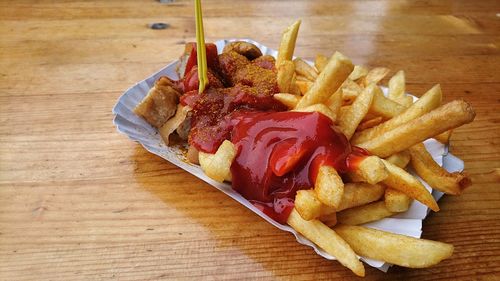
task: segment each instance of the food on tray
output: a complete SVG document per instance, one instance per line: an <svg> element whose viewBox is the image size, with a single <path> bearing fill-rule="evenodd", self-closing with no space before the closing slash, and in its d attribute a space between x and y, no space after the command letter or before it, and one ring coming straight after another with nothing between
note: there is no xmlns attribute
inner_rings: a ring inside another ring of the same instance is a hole
<svg viewBox="0 0 500 281"><path fill-rule="evenodd" d="M300 24L300 20L284 31L277 58L265 55L252 43L236 41L228 44L219 51L214 44L206 43L207 85L203 92L198 92L199 86L196 43L188 43L178 70L182 78L177 81L162 76L134 111L159 130L166 144L173 133L188 142L187 158L200 166L207 176L219 182L231 182L233 189L270 217L282 224L288 224L360 276L364 276L364 268L357 255L381 260L403 266L416 268L431 266L450 256L454 250L452 245L370 229L358 225L388 217L408 210L414 199L438 212L439 207L431 194L418 179L404 169L411 165L418 175L436 189L455 196L471 183L465 173L449 173L434 162L422 142L433 137L447 143L452 129L472 121L475 115L470 105L463 101L455 101L442 105L441 88L437 84L415 102L405 94L405 73L400 71L390 78L388 96L384 95L378 84L390 73L389 69L381 67L371 69L353 64L349 58L337 51L329 58L318 54L313 65L300 58L292 59Z"/></svg>

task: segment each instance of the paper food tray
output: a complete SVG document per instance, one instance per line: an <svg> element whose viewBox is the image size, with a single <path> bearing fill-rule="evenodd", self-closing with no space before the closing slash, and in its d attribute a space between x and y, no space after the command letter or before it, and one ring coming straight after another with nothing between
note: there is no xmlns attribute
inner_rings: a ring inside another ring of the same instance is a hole
<svg viewBox="0 0 500 281"><path fill-rule="evenodd" d="M206 182L240 203L279 229L292 233L298 242L311 247L319 255L332 261L336 258L328 254L289 226L278 223L260 211L239 194L232 189L230 184L217 182L206 176L198 165L188 163L179 148L166 146L155 128L151 126L143 119L133 113L133 109L146 95L157 79L162 76L167 76L175 80L179 79L175 69L180 60L176 60L144 80L137 83L121 95L113 109L114 121L118 131L126 135L131 139L140 143L146 150L163 158ZM419 238L421 234L422 221L427 216L429 209L415 199L408 211L382 220L365 224L364 226ZM450 172L462 171L464 167L463 161L448 153L447 147L433 139L429 139L424 143L436 162ZM250 39L228 39L215 42L219 53L228 42L239 40L252 43L259 47L264 55L271 55L276 57L276 51ZM384 262L361 257L364 262L385 272L392 265ZM431 189L424 181L419 178L437 200L442 197L442 193ZM382 87L386 94L387 88Z"/></svg>

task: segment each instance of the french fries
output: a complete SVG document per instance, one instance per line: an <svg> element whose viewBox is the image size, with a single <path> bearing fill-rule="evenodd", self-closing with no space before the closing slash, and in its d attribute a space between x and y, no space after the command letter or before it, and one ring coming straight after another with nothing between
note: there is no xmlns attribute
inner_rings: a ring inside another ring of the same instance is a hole
<svg viewBox="0 0 500 281"><path fill-rule="evenodd" d="M408 107L409 106L413 103L413 99L411 96L407 96L405 92L405 76L404 71L398 71L389 81L388 85L389 89L388 97L404 106Z"/></svg>
<svg viewBox="0 0 500 281"><path fill-rule="evenodd" d="M442 95L441 90L439 85L436 85L423 95L417 102L400 114L389 120L375 127L356 133L352 139L352 143L357 144L367 141L376 137L381 136L393 129L421 116L426 113L438 107L441 103L442 99Z"/></svg>
<svg viewBox="0 0 500 281"><path fill-rule="evenodd" d="M315 59L314 64L319 73L321 73L327 64L328 62L328 58L326 56L319 54L318 54Z"/></svg>
<svg viewBox="0 0 500 281"><path fill-rule="evenodd" d="M377 184L374 185L362 182L358 183L346 183L344 186L344 192L341 201L340 205L336 208L331 207L324 205L322 207L321 214L322 218L336 212L370 203L379 200L384 194L385 186Z"/></svg>
<svg viewBox="0 0 500 281"><path fill-rule="evenodd" d="M335 212L332 213L327 215L326 215L318 219L326 225L330 227L332 227L336 225L337 223L337 217Z"/></svg>
<svg viewBox="0 0 500 281"><path fill-rule="evenodd" d="M363 88L355 82L349 78L343 83L343 84L341 88L342 98L345 104L351 104L363 90Z"/></svg>
<svg viewBox="0 0 500 281"><path fill-rule="evenodd" d="M325 104L329 107L332 112L337 116L340 114L340 109L342 105L342 94L338 91L332 95L326 102Z"/></svg>
<svg viewBox="0 0 500 281"><path fill-rule="evenodd" d="M387 188L385 191L384 198L385 207L391 212L404 212L408 210L412 201L410 197L404 193L400 191L391 188Z"/></svg>
<svg viewBox="0 0 500 281"><path fill-rule="evenodd" d="M383 201L378 201L380 202L376 202L349 209L337 213L337 222L342 224L351 225L357 225L379 220L393 215L395 214L395 212L391 212Z"/></svg>
<svg viewBox="0 0 500 281"><path fill-rule="evenodd" d="M389 131L382 135L370 140L355 144L380 157L386 157L406 149L426 139L456 127L472 122L475 116L475 113L470 105L464 101L460 100L455 100Z"/></svg>
<svg viewBox="0 0 500 281"><path fill-rule="evenodd" d="M473 119L474 115L466 103L458 102L436 109L441 104L442 96L439 85L432 88L415 103L407 108L402 100L405 85L393 85L394 100L386 98L376 84L366 84L367 81L378 82L387 74L388 69L380 68L367 73L361 68L350 78L368 86L362 88L347 77L353 64L337 52L315 78L310 65L303 67L303 60L283 60L278 70L278 85L284 93L274 94L275 98L294 111L311 112L320 112L338 124L341 131L354 143L374 154L363 159L355 171L348 175L364 182L344 182L335 169L329 166L320 166L313 189L298 190L295 199L295 207L288 218L288 224L360 276L364 276L364 268L354 253L408 267L428 267L451 255L453 247L448 244L403 236L376 230L354 226L379 220L408 210L413 199L418 200L433 210L438 212L439 208L432 196L418 180L403 169L410 163L421 177L435 185L444 180L436 189L457 195L467 183L467 178L461 174L449 174L434 162L428 164L432 157L421 150L423 145L414 143L438 135ZM200 164L209 177L221 181L228 178L229 168L236 152L233 145L226 140L214 155L200 153ZM290 94L290 84L296 85L305 96ZM210 170L218 162L220 173L215 173ZM455 121L446 121L444 116L451 116ZM429 254L422 253L418 246L426 250ZM442 121L447 125L435 125ZM298 75L295 83L295 71ZM349 106L341 106L347 102Z"/></svg>
<svg viewBox="0 0 500 281"><path fill-rule="evenodd" d="M293 78L295 69L295 67L292 61L286 60L284 60L278 65L277 70L277 82L280 92L285 93L290 93Z"/></svg>
<svg viewBox="0 0 500 281"><path fill-rule="evenodd" d="M379 157L373 156L369 156L364 159L360 162L357 170L355 173L359 175L362 179L368 183L373 184L379 183L387 178L389 174L383 161Z"/></svg>
<svg viewBox="0 0 500 281"><path fill-rule="evenodd" d="M211 154L203 152L199 152L199 162L202 169L206 175L215 180L219 182L223 182L225 180L231 180L231 175L230 168L233 161L236 155L236 149L234 145L229 141L225 140L219 147L215 154Z"/></svg>
<svg viewBox="0 0 500 281"><path fill-rule="evenodd" d="M305 81L299 80L295 82L297 83L296 84L299 89L301 95L305 94L310 88L312 86L313 82L309 81Z"/></svg>
<svg viewBox="0 0 500 281"><path fill-rule="evenodd" d="M301 75L296 75L296 81L308 82L312 82L310 80L305 77Z"/></svg>
<svg viewBox="0 0 500 281"><path fill-rule="evenodd" d="M389 80L388 85L389 90L388 94L388 98L397 101L397 99L405 95L405 75L403 70L399 71Z"/></svg>
<svg viewBox="0 0 500 281"><path fill-rule="evenodd" d="M333 229L353 248L357 254L374 259L380 260L401 266L413 268L422 268L434 265L451 256L453 252L453 246L449 244L423 239L419 239L364 227L356 226L339 225Z"/></svg>
<svg viewBox="0 0 500 281"><path fill-rule="evenodd" d="M391 100L384 96L383 92L379 88L375 93L371 106L368 112L376 116L380 116L386 119L389 119L399 114L404 111L406 107L396 102Z"/></svg>
<svg viewBox="0 0 500 281"><path fill-rule="evenodd" d="M371 84L376 84L382 80L390 71L388 68L382 67L377 67L368 71L368 73L363 78L362 84L366 87L367 86Z"/></svg>
<svg viewBox="0 0 500 281"><path fill-rule="evenodd" d="M432 187L440 191L448 194L457 195L459 194L472 183L470 178L466 174L458 172L450 173L441 167L435 162L422 143L420 143L408 149L411 155L411 162L412 166L418 175Z"/></svg>
<svg viewBox="0 0 500 281"><path fill-rule="evenodd" d="M335 169L331 166L323 165L319 169L315 184L314 190L317 195L318 199L325 205L336 208L340 205L344 190L344 184L342 180Z"/></svg>
<svg viewBox="0 0 500 281"><path fill-rule="evenodd" d="M328 253L336 257L340 263L352 270L357 276L364 276L365 272L363 264L359 261L357 256L348 244L333 230L320 221L318 220L313 220L307 221L302 218L298 212L294 208L289 217L287 223L300 233L327 252Z"/></svg>
<svg viewBox="0 0 500 281"><path fill-rule="evenodd" d="M305 77L309 80L311 81L315 81L318 76L318 72L311 66L306 62L300 58L297 58L293 60L293 62L295 66L295 69L296 73Z"/></svg>
<svg viewBox="0 0 500 281"><path fill-rule="evenodd" d="M337 211L342 211L342 210L359 206L379 200L383 196L385 188L384 186L379 184L357 183L348 183L344 185L344 192L343 197L340 204L337 208ZM326 213L322 210L322 214Z"/></svg>
<svg viewBox="0 0 500 281"><path fill-rule="evenodd" d="M385 165L389 175L382 183L389 187L400 191L404 193L410 197L415 199L427 206L434 211L439 211L439 208L435 200L431 194L423 185L423 184L410 174L404 170L382 159Z"/></svg>
<svg viewBox="0 0 500 281"><path fill-rule="evenodd" d="M276 62L276 66L279 67L283 61L288 60L286 61L291 61L292 59L296 43L298 32L301 23L300 19L286 29L283 33L279 48L277 57Z"/></svg>
<svg viewBox="0 0 500 281"><path fill-rule="evenodd" d="M319 112L328 117L333 121L331 122L335 122L336 118L336 113L331 110L330 108L325 105L321 103L317 103L319 104L315 104L305 107L306 108L296 109L295 109L291 111L304 112Z"/></svg>
<svg viewBox="0 0 500 281"><path fill-rule="evenodd" d="M411 158L410 153L408 150L403 150L403 151L396 153L384 159L388 162L396 166L404 169L408 164L409 163Z"/></svg>
<svg viewBox="0 0 500 281"><path fill-rule="evenodd" d="M368 120L364 121L361 123L359 125L356 129L356 131L362 131L376 126L382 123L383 122L383 118L379 116L380 117L375 117ZM366 119L366 116L365 117Z"/></svg>
<svg viewBox="0 0 500 281"><path fill-rule="evenodd" d="M371 84L366 88L363 91L355 100L349 108L339 119L338 124L340 129L347 138L350 139L354 133L357 127L362 120L368 112L372 102L375 91L379 88L375 84Z"/></svg>
<svg viewBox="0 0 500 281"><path fill-rule="evenodd" d="M296 107L296 105L300 99L300 97L299 96L287 93L276 93L278 94L274 94L273 97L285 105L290 109L292 109Z"/></svg>
<svg viewBox="0 0 500 281"><path fill-rule="evenodd" d="M318 199L314 190L310 189L308 190L299 190L296 195L295 200L295 208L302 218L307 221L318 218L321 214L321 210L322 204Z"/></svg>
<svg viewBox="0 0 500 281"><path fill-rule="evenodd" d="M292 76L292 78L290 84L290 88L289 90L291 94L299 96L300 95L302 95L301 90L297 84L297 75L294 73Z"/></svg>
<svg viewBox="0 0 500 281"><path fill-rule="evenodd" d="M449 130L436 136L434 136L435 139L440 142L444 144L448 144L451 137L452 131L453 130Z"/></svg>
<svg viewBox="0 0 500 281"><path fill-rule="evenodd" d="M353 70L349 76L349 79L355 81L362 78L367 76L368 72L368 69L365 67L358 65L356 65Z"/></svg>
<svg viewBox="0 0 500 281"><path fill-rule="evenodd" d="M335 93L352 71L353 67L352 62L346 57L337 51L330 59L328 63L313 84L307 93L305 94L297 105L297 108L302 108L317 103L323 103L334 93Z"/></svg>

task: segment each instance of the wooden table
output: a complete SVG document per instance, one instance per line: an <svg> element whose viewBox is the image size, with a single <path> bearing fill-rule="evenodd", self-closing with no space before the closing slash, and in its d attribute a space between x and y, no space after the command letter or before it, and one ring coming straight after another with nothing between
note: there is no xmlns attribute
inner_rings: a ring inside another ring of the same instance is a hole
<svg viewBox="0 0 500 281"><path fill-rule="evenodd" d="M186 41L194 41L195 29L192 1L176 1L172 4L161 4L156 1L21 1L0 2L0 280L44 280L271 279L289 280L352 279L354 275L340 265L317 256L310 248L298 244L292 235L278 230L237 203L203 182L148 152L116 131L113 125L111 109L122 92L180 55ZM338 50L352 58L355 63L370 66L389 66L393 71L406 70L409 92L420 95L434 84L441 83L446 101L462 98L472 103L477 113L475 122L456 130L451 138L451 151L464 160L475 184L460 197L446 196L440 201L441 211L430 215L423 225L423 237L453 243L456 251L451 258L432 268L418 270L394 267L386 274L367 266L367 280L494 279L500 274L500 43L500 5L498 1L324 1L203 1L207 41L235 37L252 38L276 49L283 29L299 17L303 20L295 54L308 58ZM151 30L147 24L164 21L171 26L164 30Z"/></svg>

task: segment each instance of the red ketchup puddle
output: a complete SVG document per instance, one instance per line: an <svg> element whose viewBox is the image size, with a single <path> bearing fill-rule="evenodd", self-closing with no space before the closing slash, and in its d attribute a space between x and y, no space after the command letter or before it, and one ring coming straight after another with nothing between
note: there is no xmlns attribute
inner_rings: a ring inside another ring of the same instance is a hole
<svg viewBox="0 0 500 281"><path fill-rule="evenodd" d="M293 200L298 190L313 187L319 167L323 165L331 165L340 173L344 173L355 168L361 159L366 156L367 152L359 148L352 148L345 136L334 127L332 121L324 115L316 112L247 112L232 113L232 118L238 119L233 128L231 138L237 149L237 155L231 167L233 188L267 215L280 223L285 224L288 217L294 206Z"/></svg>

